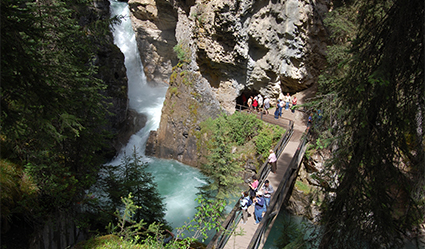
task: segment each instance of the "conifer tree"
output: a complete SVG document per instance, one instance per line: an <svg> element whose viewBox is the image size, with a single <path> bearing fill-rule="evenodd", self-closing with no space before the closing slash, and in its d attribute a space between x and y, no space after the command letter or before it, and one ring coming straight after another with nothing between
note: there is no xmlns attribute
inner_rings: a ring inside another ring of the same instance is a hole
<svg viewBox="0 0 425 249"><path fill-rule="evenodd" d="M61 0L45 1L6 0L1 2L1 140L2 138L1 159L6 159L24 168L25 173L31 176L39 188L38 196L37 205L26 209L32 213L28 217L39 217L53 210L69 207L76 199L81 197L82 190L93 184L99 167L104 161L102 150L109 135L102 130L107 112L102 92L106 87L103 82L96 78L97 69L94 65L94 54L97 48L93 42L101 30L108 30L108 20L101 25L97 23L95 27L88 24L80 26L78 18L87 13L82 13L78 11L88 10L91 1L65 1ZM21 206L32 205L22 201Z"/></svg>
<svg viewBox="0 0 425 249"><path fill-rule="evenodd" d="M121 164L117 166L106 166L108 169L108 175L104 180L102 185L112 202L112 204L104 208L111 208L114 210L121 207L121 198L128 196L131 193L133 197L132 200L139 208L134 213L132 218L137 222L144 220L148 225L154 222L166 225L165 216L165 208L163 202L163 200L158 192L153 176L150 173L146 172L148 165L146 162L142 162L141 158L135 150L132 155L124 157Z"/></svg>
<svg viewBox="0 0 425 249"><path fill-rule="evenodd" d="M316 107L323 110L329 121L329 114L333 113L332 121L327 126L336 139L334 144L337 148L329 165L338 172L338 176L330 186L337 187L325 189L331 194L323 205L323 214L322 221L324 228L320 248L401 248L403 235L423 222L425 167L424 153L425 105L424 62L424 1L383 1L379 0L369 1L358 0L352 3L358 11L358 18L354 25L358 27L357 35L351 44L350 52L347 56L346 70L330 81L332 86L329 92Z"/></svg>
<svg viewBox="0 0 425 249"><path fill-rule="evenodd" d="M207 157L208 163L204 164L201 168L204 174L208 176L211 182L207 187L207 191L211 193L213 190L215 198L222 200L230 196L239 192L237 186L243 182L241 177L239 174L242 169L239 162L234 157L231 151L232 147L231 135L229 133L229 128L227 124L227 116L221 116L224 118L219 118L215 120L213 128L213 136L211 140L211 148L210 153Z"/></svg>

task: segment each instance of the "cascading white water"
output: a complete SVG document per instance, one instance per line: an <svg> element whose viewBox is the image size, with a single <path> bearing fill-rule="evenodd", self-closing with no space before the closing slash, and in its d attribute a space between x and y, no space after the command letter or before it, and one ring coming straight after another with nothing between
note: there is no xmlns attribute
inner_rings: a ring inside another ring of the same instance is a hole
<svg viewBox="0 0 425 249"><path fill-rule="evenodd" d="M165 219L175 228L184 224L184 222L188 221L188 217L193 217L197 203L195 201L196 195L199 189L196 188L206 184L201 173L196 169L172 160L164 160L153 158L144 157L146 141L150 131L155 130L159 127L162 106L167 88L166 86L152 87L147 84L136 43L135 36L130 20L128 4L125 2L119 2L115 0L110 0L111 5L110 10L112 16L118 15L125 16L122 20L121 24L113 27L114 42L121 50L125 57L125 65L127 70L129 103L131 108L147 116L147 122L145 127L131 137L129 142L119 155L109 164L114 165L119 165L124 154L131 155L135 146L137 151L149 165L147 171L151 173L155 178L159 192L164 199L167 208Z"/></svg>

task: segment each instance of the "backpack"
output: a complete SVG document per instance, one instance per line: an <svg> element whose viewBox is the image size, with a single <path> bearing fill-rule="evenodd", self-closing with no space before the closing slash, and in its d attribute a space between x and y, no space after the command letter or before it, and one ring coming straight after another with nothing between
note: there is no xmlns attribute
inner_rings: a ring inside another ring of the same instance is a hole
<svg viewBox="0 0 425 249"><path fill-rule="evenodd" d="M240 200L240 207L243 208L247 206L248 204L248 200L247 202L246 198L242 197Z"/></svg>

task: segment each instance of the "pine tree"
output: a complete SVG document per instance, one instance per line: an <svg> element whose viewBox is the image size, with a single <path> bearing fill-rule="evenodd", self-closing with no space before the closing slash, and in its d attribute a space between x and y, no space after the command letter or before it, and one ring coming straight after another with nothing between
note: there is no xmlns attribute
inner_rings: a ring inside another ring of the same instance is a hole
<svg viewBox="0 0 425 249"><path fill-rule="evenodd" d="M78 19L82 15L81 10L88 10L90 1L43 1L6 0L1 2L1 137L2 141L1 157L23 167L25 172L33 177L39 189L38 207L33 205L30 209L33 219L52 210L69 207L76 199L81 197L82 190L93 184L99 167L104 161L102 151L109 136L102 128L107 114L105 99L102 93L106 86L96 77L97 69L92 61L97 48L93 42L96 35L102 30L108 30L108 21L95 27L89 25L81 26ZM26 205L24 200L21 205Z"/></svg>
<svg viewBox="0 0 425 249"><path fill-rule="evenodd" d="M347 56L346 70L332 81L332 90L322 99L332 99L332 102L324 101L315 106L328 114L334 113L332 123L328 123L332 133L336 138L337 148L329 165L337 171L338 177L327 191L333 194L323 203L323 216L322 220L324 228L320 248L394 248L401 247L404 233L411 230L423 221L425 168L424 145L425 86L424 79L424 1L386 1L354 1L359 14L357 23L358 27L357 35L351 44L350 52Z"/></svg>
<svg viewBox="0 0 425 249"><path fill-rule="evenodd" d="M238 185L243 182L240 173L242 170L240 163L235 159L232 153L232 143L230 133L229 135L230 130L227 123L227 116L223 116L220 118L216 119L212 127L213 133L211 140L211 149L209 154L207 157L208 163L204 164L201 169L204 174L208 176L210 183L206 188L207 192L211 193L216 199L222 200L233 194L239 194Z"/></svg>
<svg viewBox="0 0 425 249"><path fill-rule="evenodd" d="M141 158L135 150L131 156L124 156L121 164L117 166L108 166L108 175L105 179L103 186L108 194L108 198L112 200L112 204L104 208L112 208L113 211L117 208L121 208L121 198L128 196L131 193L133 197L132 200L134 204L140 207L140 208L136 210L132 218L137 222L144 220L147 224L151 224L154 222L166 225L165 216L165 208L163 202L163 200L158 192L153 176L150 173L146 172L148 165L146 162L142 162Z"/></svg>

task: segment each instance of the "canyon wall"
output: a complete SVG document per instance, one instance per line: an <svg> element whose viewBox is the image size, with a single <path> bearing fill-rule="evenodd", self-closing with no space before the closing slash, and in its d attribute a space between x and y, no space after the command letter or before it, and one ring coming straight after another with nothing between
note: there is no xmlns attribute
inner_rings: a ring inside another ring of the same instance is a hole
<svg viewBox="0 0 425 249"><path fill-rule="evenodd" d="M199 166L202 150L196 144L200 142L195 133L202 121L209 117L216 117L220 112L233 113L237 104L242 104L242 95L248 96L259 94L270 97L272 104L288 92L294 94L314 85L321 69L325 67L325 56L328 36L322 22L322 17L328 10L330 3L326 0L309 1L305 0L238 1L220 0L175 1L169 0L129 0L132 21L147 78L153 82L166 82L170 84L162 114L161 123L157 132L153 132L148 142L146 154L164 158L172 158L193 166Z"/></svg>

